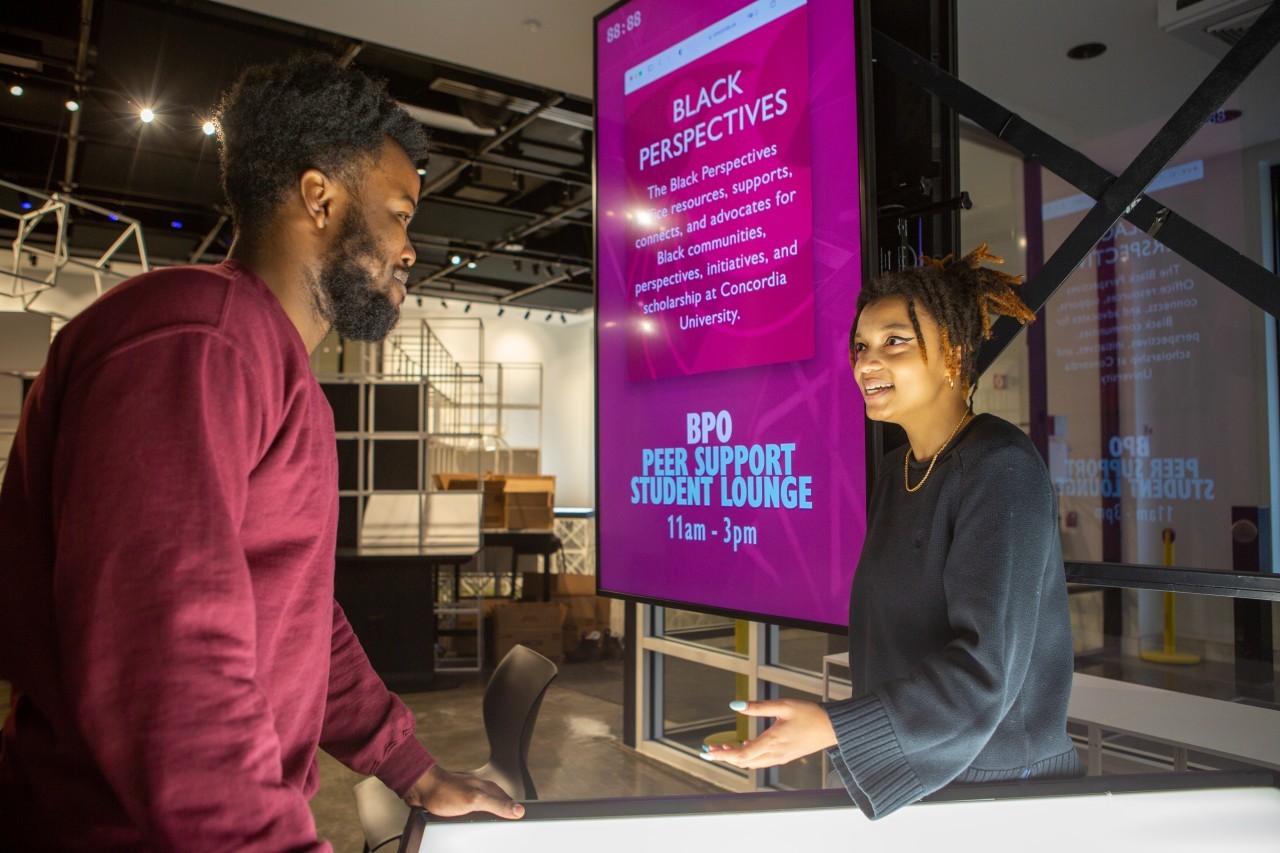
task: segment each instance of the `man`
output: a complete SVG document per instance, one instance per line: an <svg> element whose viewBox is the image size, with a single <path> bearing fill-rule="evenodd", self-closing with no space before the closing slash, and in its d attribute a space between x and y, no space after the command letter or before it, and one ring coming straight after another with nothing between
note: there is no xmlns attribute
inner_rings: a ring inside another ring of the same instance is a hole
<svg viewBox="0 0 1280 853"><path fill-rule="evenodd" d="M375 675L332 594L337 492L332 412L310 371L309 355L331 328L354 340L380 341L396 323L415 253L407 235L421 184L415 165L426 157L425 134L380 85L325 58L304 58L249 70L222 100L219 115L223 183L238 233L229 260L216 266L159 270L136 277L109 292L61 331L28 397L0 496L0 672L15 690L0 746L0 847L112 850L322 850L306 800L318 787L315 753L321 747L358 772L377 776L411 803L443 815L483 810L514 819L523 812L493 784L445 772L416 741L413 715Z"/></svg>

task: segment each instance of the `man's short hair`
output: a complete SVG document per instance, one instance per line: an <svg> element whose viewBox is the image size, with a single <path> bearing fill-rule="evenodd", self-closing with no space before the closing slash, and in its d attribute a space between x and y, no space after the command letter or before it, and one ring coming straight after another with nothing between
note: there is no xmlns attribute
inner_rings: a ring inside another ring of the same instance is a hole
<svg viewBox="0 0 1280 853"><path fill-rule="evenodd" d="M302 54L284 62L249 67L221 99L215 119L219 137L222 185L238 231L258 229L267 224L303 172L312 167L354 188L388 137L399 145L415 164L427 158L427 135L423 127L388 95L385 83L354 70L341 68L331 57Z"/></svg>

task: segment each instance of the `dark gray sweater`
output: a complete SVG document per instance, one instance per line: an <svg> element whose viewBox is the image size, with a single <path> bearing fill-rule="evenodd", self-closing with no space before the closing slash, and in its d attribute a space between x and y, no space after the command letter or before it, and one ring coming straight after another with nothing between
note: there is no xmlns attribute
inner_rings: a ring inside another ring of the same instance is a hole
<svg viewBox="0 0 1280 853"><path fill-rule="evenodd" d="M829 755L853 799L868 817L879 818L950 783L1055 778L1080 775L1079 761L1064 728L1073 669L1073 649L1055 496L1044 464L1029 439L1018 428L992 415L977 415L942 453L922 489L907 494L903 481L903 447L885 457L871 496L867 536L852 586L849 645L854 699L825 704L839 742ZM920 483L928 464L911 460L911 483Z"/></svg>

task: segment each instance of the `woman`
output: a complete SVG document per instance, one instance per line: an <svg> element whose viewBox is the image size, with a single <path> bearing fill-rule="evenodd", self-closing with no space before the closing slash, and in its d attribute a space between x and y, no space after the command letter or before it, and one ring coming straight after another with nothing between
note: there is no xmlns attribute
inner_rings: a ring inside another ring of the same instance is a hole
<svg viewBox="0 0 1280 853"><path fill-rule="evenodd" d="M853 371L870 418L901 425L910 446L893 450L883 460L870 498L868 531L851 592L849 641L853 699L822 704L788 700L731 703L733 710L777 721L757 738L738 747L707 749L702 757L746 768L772 767L825 748L851 796L868 817L879 818L950 783L1059 778L1080 775L1080 764L1064 727L1073 669L1073 650L1055 497L1046 469L1034 446L1018 428L992 415L973 415L970 402L982 338L990 336L990 312L1030 322L1035 316L1012 290L1018 279L980 265L994 259L984 245L957 261L948 258L881 276L861 292L849 350Z"/></svg>

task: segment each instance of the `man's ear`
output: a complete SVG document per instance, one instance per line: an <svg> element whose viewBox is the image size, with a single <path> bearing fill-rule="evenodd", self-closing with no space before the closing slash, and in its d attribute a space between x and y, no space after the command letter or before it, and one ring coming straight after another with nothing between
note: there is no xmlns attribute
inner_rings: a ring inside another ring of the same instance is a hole
<svg viewBox="0 0 1280 853"><path fill-rule="evenodd" d="M322 230L331 222L333 215L333 203L338 190L337 184L318 169L312 168L304 171L299 179L299 192L308 217L318 230Z"/></svg>

